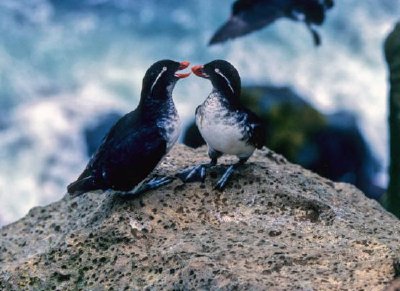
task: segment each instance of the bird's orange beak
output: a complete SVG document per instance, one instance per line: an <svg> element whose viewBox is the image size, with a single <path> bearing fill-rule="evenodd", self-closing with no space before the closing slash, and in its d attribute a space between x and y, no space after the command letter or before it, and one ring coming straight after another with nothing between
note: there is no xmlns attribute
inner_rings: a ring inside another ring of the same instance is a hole
<svg viewBox="0 0 400 291"><path fill-rule="evenodd" d="M180 65L178 70L182 70L187 68L190 64L191 63L187 61L183 61L179 63L181 64ZM191 73L190 72L186 73L177 73L176 71L175 76L178 78L184 78L188 77Z"/></svg>
<svg viewBox="0 0 400 291"><path fill-rule="evenodd" d="M194 74L200 77L206 78L210 77L208 75L203 72L203 67L205 66L201 65L196 65L195 67L194 65L191 69Z"/></svg>

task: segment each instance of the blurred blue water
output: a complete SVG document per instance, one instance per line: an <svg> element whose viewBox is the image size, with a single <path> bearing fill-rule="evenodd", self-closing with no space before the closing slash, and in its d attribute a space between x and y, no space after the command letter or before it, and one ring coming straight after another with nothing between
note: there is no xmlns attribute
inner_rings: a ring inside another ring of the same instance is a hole
<svg viewBox="0 0 400 291"><path fill-rule="evenodd" d="M65 185L78 175L87 160L83 133L85 128L108 111L127 112L136 106L144 72L150 64L159 59L166 58L202 63L217 58L227 59L237 66L245 84L270 84L291 86L322 111L331 112L340 108L354 111L359 118L361 127L382 165L382 174L376 179L384 185L387 162L386 98L387 93L386 70L381 51L382 41L398 17L400 9L400 1L359 1L353 0L337 1L336 6L330 11L325 25L320 29L323 43L318 49L314 47L308 31L303 25L283 20L264 30L226 44L209 48L205 46L212 34L229 15L231 1L125 0L75 0L71 1L51 0L1 0L0 6L0 225L14 220L26 213L32 206L46 204L59 198L65 193ZM179 83L175 91L175 99L178 104L178 110L185 122L190 119L196 106L206 95L210 88L208 83L200 79L190 78Z"/></svg>

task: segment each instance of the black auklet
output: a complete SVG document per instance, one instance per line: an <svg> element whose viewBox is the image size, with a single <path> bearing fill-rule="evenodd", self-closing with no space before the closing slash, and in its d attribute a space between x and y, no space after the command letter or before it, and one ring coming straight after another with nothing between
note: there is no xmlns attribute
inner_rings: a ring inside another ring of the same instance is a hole
<svg viewBox="0 0 400 291"><path fill-rule="evenodd" d="M260 119L254 113L247 109L240 103L239 98L241 91L241 84L240 77L236 69L229 62L222 60L215 60L207 64L192 67L193 74L208 79L212 82L213 90L207 98L196 110L196 124L201 134L208 146L208 154L212 161L206 166L213 166L217 164L217 159L224 154L235 155L239 158L239 162L229 167L218 182L215 188L221 191L223 190L229 178L235 169L246 162L253 153L256 148L262 148L265 140L265 130ZM206 165L199 165L180 172L177 176L181 178L184 182L190 182L199 180L204 181L205 177Z"/></svg>
<svg viewBox="0 0 400 291"><path fill-rule="evenodd" d="M319 35L314 26L322 24L325 18L326 11L334 6L334 0L236 0L232 6L232 13L230 19L222 26L218 30L213 36L210 41L210 45L223 42L230 39L245 35L253 31L258 30L268 25L281 18L288 18L292 20L304 22L312 35L315 45L319 45L321 41Z"/></svg>
<svg viewBox="0 0 400 291"><path fill-rule="evenodd" d="M155 63L148 69L143 79L140 101L138 107L118 120L110 130L82 173L75 182L71 183L67 188L70 196L76 196L91 190L104 190L111 189L119 191L133 191L127 194L136 194L168 184L173 179L165 177L154 178L145 184L143 182L168 152L177 140L180 133L180 121L172 97L172 91L177 81L190 75L190 73L177 73L177 71L185 69L189 66L189 62L177 62L170 60L163 60Z"/></svg>

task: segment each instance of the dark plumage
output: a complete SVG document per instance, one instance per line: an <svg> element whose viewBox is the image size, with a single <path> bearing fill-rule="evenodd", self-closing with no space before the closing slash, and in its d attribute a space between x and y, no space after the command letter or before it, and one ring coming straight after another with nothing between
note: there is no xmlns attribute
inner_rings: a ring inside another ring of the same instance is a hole
<svg viewBox="0 0 400 291"><path fill-rule="evenodd" d="M134 193L142 192L146 190L155 188L170 182L169 178L154 179L142 187L141 183L153 170L177 140L180 130L180 121L172 99L172 91L178 79L186 77L191 73L178 75L177 71L188 67L188 62L177 62L169 60L164 60L155 63L148 69L143 80L141 98L138 107L118 120L110 130L82 173L77 180L68 186L68 193L74 196L93 190L100 190L112 189L120 191L129 191L135 188Z"/></svg>
<svg viewBox="0 0 400 291"><path fill-rule="evenodd" d="M213 36L210 41L210 45L223 42L249 33L260 29L268 25L281 18L288 18L295 21L300 21L304 22L312 34L315 45L319 45L321 41L319 35L313 26L322 24L325 18L325 12L333 6L333 0L237 0L232 7L232 13L230 18Z"/></svg>
<svg viewBox="0 0 400 291"><path fill-rule="evenodd" d="M246 162L248 158L252 155L255 149L263 146L265 139L265 130L260 119L253 113L242 105L239 100L241 85L240 78L238 72L229 62L222 60L215 60L203 66L195 66L191 69L196 75L210 80L213 86L213 90L207 98L196 110L196 124L201 134L208 146L208 153L211 160L211 166L216 164L218 158L224 154L236 155L239 159L238 163L229 167L223 176L218 182L216 188L222 191L234 169ZM205 175L205 165L201 165L177 174L182 180L188 182L200 179L204 181Z"/></svg>

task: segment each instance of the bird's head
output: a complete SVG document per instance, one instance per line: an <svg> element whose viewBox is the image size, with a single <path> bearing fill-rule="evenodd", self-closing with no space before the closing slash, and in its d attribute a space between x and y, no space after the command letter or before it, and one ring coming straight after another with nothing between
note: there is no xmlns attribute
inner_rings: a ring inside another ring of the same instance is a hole
<svg viewBox="0 0 400 291"><path fill-rule="evenodd" d="M208 79L212 82L213 87L217 90L221 92L228 97L229 96L240 96L241 84L240 76L238 72L233 65L228 62L224 60L215 60L204 65L193 66L192 70L195 75Z"/></svg>
<svg viewBox="0 0 400 291"><path fill-rule="evenodd" d="M188 77L190 74L190 72L186 73L179 73L178 71L185 69L191 64L186 61L178 62L170 60L162 60L155 63L147 70L145 75L143 79L142 91L142 95L150 95L154 97L158 97L165 96L165 94L170 95L176 83L179 79Z"/></svg>

